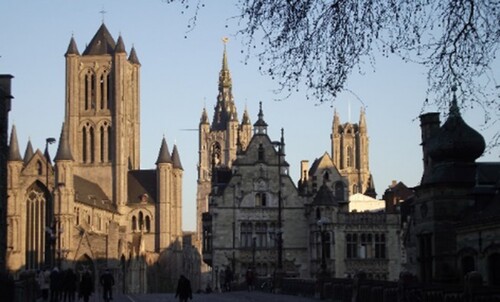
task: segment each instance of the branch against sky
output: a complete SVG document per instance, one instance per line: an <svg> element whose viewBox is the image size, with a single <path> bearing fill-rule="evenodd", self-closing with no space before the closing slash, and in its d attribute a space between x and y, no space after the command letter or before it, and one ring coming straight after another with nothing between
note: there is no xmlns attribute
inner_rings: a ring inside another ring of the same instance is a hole
<svg viewBox="0 0 500 302"><path fill-rule="evenodd" d="M491 126L500 124L500 86L496 80L492 69L500 44L500 2L496 0L235 0L234 4L239 8L237 33L242 36L247 48L247 56L255 55L259 58L261 71L277 81L279 92L287 95L302 88L306 89L308 97L320 102L331 102L346 88L347 80L354 70L360 70L366 62L374 65L376 56L397 56L406 62L412 62L424 66L427 72L429 101L422 106L433 105L445 113L450 99L450 88L456 84L462 109L477 107L483 108L485 124ZM181 3L186 9L195 8L189 28L196 24L199 11L204 5L204 0L162 0L168 3ZM489 146L500 146L500 132L496 132Z"/></svg>

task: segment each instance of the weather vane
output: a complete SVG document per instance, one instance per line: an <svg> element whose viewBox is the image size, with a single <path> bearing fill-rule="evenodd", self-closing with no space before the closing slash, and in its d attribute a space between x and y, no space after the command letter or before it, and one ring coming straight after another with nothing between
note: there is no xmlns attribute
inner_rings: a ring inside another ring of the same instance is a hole
<svg viewBox="0 0 500 302"><path fill-rule="evenodd" d="M224 37L223 36L222 41L224 44L224 46L228 43L229 39L228 37Z"/></svg>

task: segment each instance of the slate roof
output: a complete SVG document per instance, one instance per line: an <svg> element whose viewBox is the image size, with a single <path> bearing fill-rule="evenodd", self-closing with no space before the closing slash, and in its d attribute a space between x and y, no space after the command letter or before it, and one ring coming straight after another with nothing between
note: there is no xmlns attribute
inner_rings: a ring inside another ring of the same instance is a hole
<svg viewBox="0 0 500 302"><path fill-rule="evenodd" d="M95 183L85 179L77 175L74 175L75 199L79 202L90 206L95 207L106 210L116 212L116 209L109 197L107 196L99 185Z"/></svg>
<svg viewBox="0 0 500 302"><path fill-rule="evenodd" d="M156 170L133 170L128 172L128 204L136 204L141 202L141 198L144 194L148 195L147 203L156 203L157 198L157 194L156 183L157 179Z"/></svg>
<svg viewBox="0 0 500 302"><path fill-rule="evenodd" d="M104 24L102 24L83 53L83 55L97 55L114 54L116 44L113 38Z"/></svg>

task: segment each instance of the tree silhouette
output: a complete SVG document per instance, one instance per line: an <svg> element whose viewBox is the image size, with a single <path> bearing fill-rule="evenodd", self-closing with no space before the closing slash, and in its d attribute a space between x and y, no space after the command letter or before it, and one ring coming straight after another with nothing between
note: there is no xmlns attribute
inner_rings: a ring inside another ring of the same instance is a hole
<svg viewBox="0 0 500 302"><path fill-rule="evenodd" d="M428 83L428 99L423 103L436 105L443 112L447 112L451 86L456 86L461 108L468 109L479 106L485 112L485 124L492 126L500 121L500 87L497 83L492 68L499 48L500 36L500 2L496 0L239 0L233 2L239 9L237 32L242 35L247 47L246 55L257 55L261 63L260 70L278 82L278 91L287 95L303 88L307 91L307 97L322 102L335 100L336 96L344 90L349 76L367 62L373 64L377 56L399 56L403 61L416 63L426 67ZM195 9L188 27L195 25L199 11L204 5L205 0L162 0L168 3L182 3L186 9ZM489 146L500 146L500 132L497 132Z"/></svg>

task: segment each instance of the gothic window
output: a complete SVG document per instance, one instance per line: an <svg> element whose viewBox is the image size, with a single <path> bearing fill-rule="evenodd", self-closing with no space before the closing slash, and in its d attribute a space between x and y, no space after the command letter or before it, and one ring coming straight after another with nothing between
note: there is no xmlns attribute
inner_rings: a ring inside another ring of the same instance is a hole
<svg viewBox="0 0 500 302"><path fill-rule="evenodd" d="M94 131L93 127L90 127L89 131L90 155L90 162L92 162L92 164L95 160L95 142Z"/></svg>
<svg viewBox="0 0 500 302"><path fill-rule="evenodd" d="M30 270L40 269L48 255L46 248L50 248L48 247L45 241L51 238L49 233L45 234L47 216L48 212L47 204L48 194L44 193L38 185L36 185L29 190L27 195L26 218L26 235L25 240L26 247L25 260L26 264L25 269ZM50 240L47 243L50 243Z"/></svg>
<svg viewBox="0 0 500 302"><path fill-rule="evenodd" d="M139 230L143 230L144 224L144 216L141 210L139 213L138 224L139 222L138 228L139 226Z"/></svg>
<svg viewBox="0 0 500 302"><path fill-rule="evenodd" d="M108 145L107 153L108 157L107 160L109 163L112 159L112 135L111 126L110 124L107 128L107 147Z"/></svg>
<svg viewBox="0 0 500 302"><path fill-rule="evenodd" d="M101 110L105 108L106 98L107 94L106 90L107 86L107 77L106 73L102 73L104 74L101 74L99 83L100 85L100 108Z"/></svg>
<svg viewBox="0 0 500 302"><path fill-rule="evenodd" d="M148 216L146 216L145 220L145 224L146 232L149 232L147 233L151 232L151 224L150 217Z"/></svg>
<svg viewBox="0 0 500 302"><path fill-rule="evenodd" d="M248 248L252 247L252 231L253 233L252 223L248 222L248 223L243 222L241 225L241 247Z"/></svg>
<svg viewBox="0 0 500 302"><path fill-rule="evenodd" d="M85 126L82 130L82 161L85 163L87 160L87 130Z"/></svg>
<svg viewBox="0 0 500 302"><path fill-rule="evenodd" d="M324 182L328 182L330 177L329 176L329 172L327 171L325 171L323 175L323 178Z"/></svg>
<svg viewBox="0 0 500 302"><path fill-rule="evenodd" d="M344 200L344 187L342 182L336 182L335 185L335 196L337 200Z"/></svg>
<svg viewBox="0 0 500 302"><path fill-rule="evenodd" d="M215 143L212 147L212 164L215 166L219 166L221 163L221 155L222 157L221 151L221 147L219 143Z"/></svg>
<svg viewBox="0 0 500 302"><path fill-rule="evenodd" d="M381 259L385 259L386 258L385 251L385 234L375 234L375 258Z"/></svg>
<svg viewBox="0 0 500 302"><path fill-rule="evenodd" d="M104 150L105 142L105 130L103 126L101 126L100 129L100 162L104 162L105 160L105 148Z"/></svg>
<svg viewBox="0 0 500 302"><path fill-rule="evenodd" d="M353 160L354 160L352 152L352 147L350 146L348 146L346 152L347 156L346 157L346 164L348 168L353 167Z"/></svg>
<svg viewBox="0 0 500 302"><path fill-rule="evenodd" d="M261 248L263 248L267 246L267 239L266 241L267 233L267 225L264 223L259 223L257 224L256 225L256 247Z"/></svg>
<svg viewBox="0 0 500 302"><path fill-rule="evenodd" d="M109 109L110 109L110 104L112 99L111 96L111 80L110 75L108 72L106 75L106 108Z"/></svg>
<svg viewBox="0 0 500 302"><path fill-rule="evenodd" d="M131 224L132 224L131 226L133 232L134 230L134 233L137 229L137 221L136 216L133 216L132 219Z"/></svg>
<svg viewBox="0 0 500 302"><path fill-rule="evenodd" d="M264 153L264 148L262 144L259 144L258 151L258 161L263 161L265 160Z"/></svg>
<svg viewBox="0 0 500 302"><path fill-rule="evenodd" d="M205 252L211 252L212 248L212 235L211 228L209 227L204 227L203 230L203 244L202 251Z"/></svg>
<svg viewBox="0 0 500 302"><path fill-rule="evenodd" d="M347 258L358 258L358 252L357 248L358 238L357 234L347 234L346 236Z"/></svg>
<svg viewBox="0 0 500 302"><path fill-rule="evenodd" d="M41 161L39 160L38 160L36 165L37 169L37 174L39 175L43 175L43 166ZM48 174L48 171L47 172Z"/></svg>
<svg viewBox="0 0 500 302"><path fill-rule="evenodd" d="M96 99L95 101L96 93L96 80L95 76L91 70L89 69L86 74L84 78L84 110L85 110L95 109L95 105Z"/></svg>

